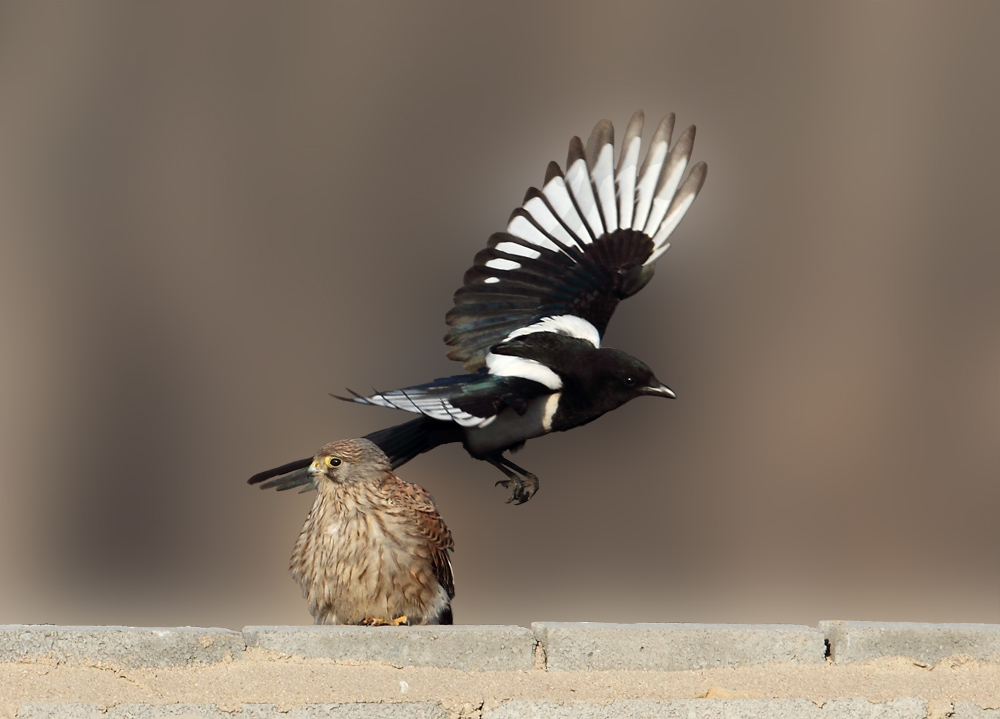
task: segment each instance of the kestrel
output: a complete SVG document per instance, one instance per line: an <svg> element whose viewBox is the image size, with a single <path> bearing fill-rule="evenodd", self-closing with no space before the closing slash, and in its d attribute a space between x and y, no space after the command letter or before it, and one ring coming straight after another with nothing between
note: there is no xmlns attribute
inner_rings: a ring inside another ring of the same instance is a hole
<svg viewBox="0 0 1000 719"><path fill-rule="evenodd" d="M670 246L667 241L694 201L705 180L708 167L700 161L687 172L696 132L691 125L671 147L674 114L660 121L643 160L639 165L643 113L639 110L629 122L615 168L613 126L609 120L598 122L585 146L578 136L571 139L565 173L555 162L549 164L541 190L532 187L511 216L505 232L494 233L467 272L446 318L451 329L445 337L449 358L461 362L468 374L439 379L423 385L355 397L353 401L421 414L420 418L366 436L384 449L394 468L441 444L460 442L472 457L491 463L507 476L498 483L512 490L508 501L526 502L538 489L538 478L503 455L535 437L584 425L638 396L676 397L644 363L619 350L601 347L601 339L618 302L640 291L653 277L656 261ZM309 481L306 458L253 476L251 484L278 477L262 486L286 489Z"/></svg>
<svg viewBox="0 0 1000 719"><path fill-rule="evenodd" d="M379 625L452 624L451 601L455 594L452 569L449 557L453 544L451 533L445 525L430 494L419 486L403 481L393 473L390 460L378 446L366 439L349 439L327 444L316 454L307 471L318 494L295 545L290 564L291 574L300 585L316 624Z"/></svg>

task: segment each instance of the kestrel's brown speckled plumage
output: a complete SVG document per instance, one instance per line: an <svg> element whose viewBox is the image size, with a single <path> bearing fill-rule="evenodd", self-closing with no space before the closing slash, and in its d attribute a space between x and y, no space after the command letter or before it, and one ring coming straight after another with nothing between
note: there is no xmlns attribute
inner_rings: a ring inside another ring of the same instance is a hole
<svg viewBox="0 0 1000 719"><path fill-rule="evenodd" d="M309 471L319 492L295 546L290 565L291 574L300 585L316 624L452 624L450 601L454 594L453 575L449 556L454 544L430 494L419 486L405 482L392 473L389 458L373 443L365 439L350 439L327 444L315 456Z"/></svg>

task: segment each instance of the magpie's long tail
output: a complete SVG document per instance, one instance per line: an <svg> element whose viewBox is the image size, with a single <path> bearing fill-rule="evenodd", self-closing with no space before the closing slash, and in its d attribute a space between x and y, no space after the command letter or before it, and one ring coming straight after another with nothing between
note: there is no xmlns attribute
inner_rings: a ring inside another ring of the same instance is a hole
<svg viewBox="0 0 1000 719"><path fill-rule="evenodd" d="M425 416L421 416L408 422L368 434L364 437L380 447L390 460L394 469L404 464L419 455L441 445L462 440L462 430L455 424L438 420Z"/></svg>
<svg viewBox="0 0 1000 719"><path fill-rule="evenodd" d="M312 484L312 478L307 471L313 460L312 456L304 459L294 461L253 475L247 482L252 485L271 480L261 485L261 489L276 488L279 492L303 485L309 485L301 491L307 491L314 488Z"/></svg>
<svg viewBox="0 0 1000 719"><path fill-rule="evenodd" d="M454 424L433 419L424 415L408 422L368 434L364 437L380 447L390 460L394 469L404 464L418 455L443 444L462 440L461 430ZM261 489L275 488L278 492L305 485L301 491L305 492L314 488L308 469L314 458L310 457L292 462L256 474L247 481L251 485L263 482Z"/></svg>

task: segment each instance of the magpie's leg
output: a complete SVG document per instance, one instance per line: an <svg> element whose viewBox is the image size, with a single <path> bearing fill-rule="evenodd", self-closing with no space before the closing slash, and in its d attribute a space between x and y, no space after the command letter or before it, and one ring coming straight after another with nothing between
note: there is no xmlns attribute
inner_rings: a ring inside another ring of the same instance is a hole
<svg viewBox="0 0 1000 719"><path fill-rule="evenodd" d="M520 489L522 497L516 502L519 504L526 502L538 491L540 483L537 476L514 463L509 459L501 455L498 460L506 467L520 474L523 478Z"/></svg>
<svg viewBox="0 0 1000 719"><path fill-rule="evenodd" d="M502 485L512 491L506 502L520 504L529 500L537 490L539 485L538 477L518 466L500 454L482 458L506 475L509 479L497 481L496 486Z"/></svg>
<svg viewBox="0 0 1000 719"><path fill-rule="evenodd" d="M496 486L501 486L511 489L511 494L506 501L509 503L520 497L523 491L524 484L521 478L515 473L503 465L499 456L488 456L483 459L501 471L507 476L507 480L500 480L496 482Z"/></svg>

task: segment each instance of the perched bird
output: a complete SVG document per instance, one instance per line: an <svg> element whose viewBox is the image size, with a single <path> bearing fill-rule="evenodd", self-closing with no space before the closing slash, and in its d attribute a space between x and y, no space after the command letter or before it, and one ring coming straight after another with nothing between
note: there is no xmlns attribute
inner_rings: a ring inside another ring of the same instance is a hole
<svg viewBox="0 0 1000 719"><path fill-rule="evenodd" d="M430 494L422 488L399 479L392 471L390 460L374 443L365 439L349 439L327 444L317 453L306 471L318 494L297 541L290 561L291 574L300 585L316 624L412 625L452 623L451 600L455 595L450 555L454 543Z"/></svg>
<svg viewBox="0 0 1000 719"><path fill-rule="evenodd" d="M387 453L394 469L418 455L444 443L461 442L472 457L490 462L507 476L499 482L511 490L508 502L524 503L538 490L538 478L503 455L534 437L583 425L639 396L676 397L643 362L619 350L601 347L601 337L618 303L642 289L652 278L656 261L669 247L667 240L694 201L706 178L707 166L701 161L687 172L696 130L691 125L671 147L674 114L660 121L643 160L639 165L643 113L639 111L630 120L615 167L613 125L605 119L596 125L585 147L579 137L571 139L565 173L555 162L549 164L541 189L530 188L503 232L495 233L475 258L454 298L455 306L446 314L448 358L462 362L467 374L439 379L423 385L352 398L357 402L404 410L421 415L418 419L367 435ZM307 458L260 473L248 480L253 484L270 479L262 488L286 489L308 483Z"/></svg>

